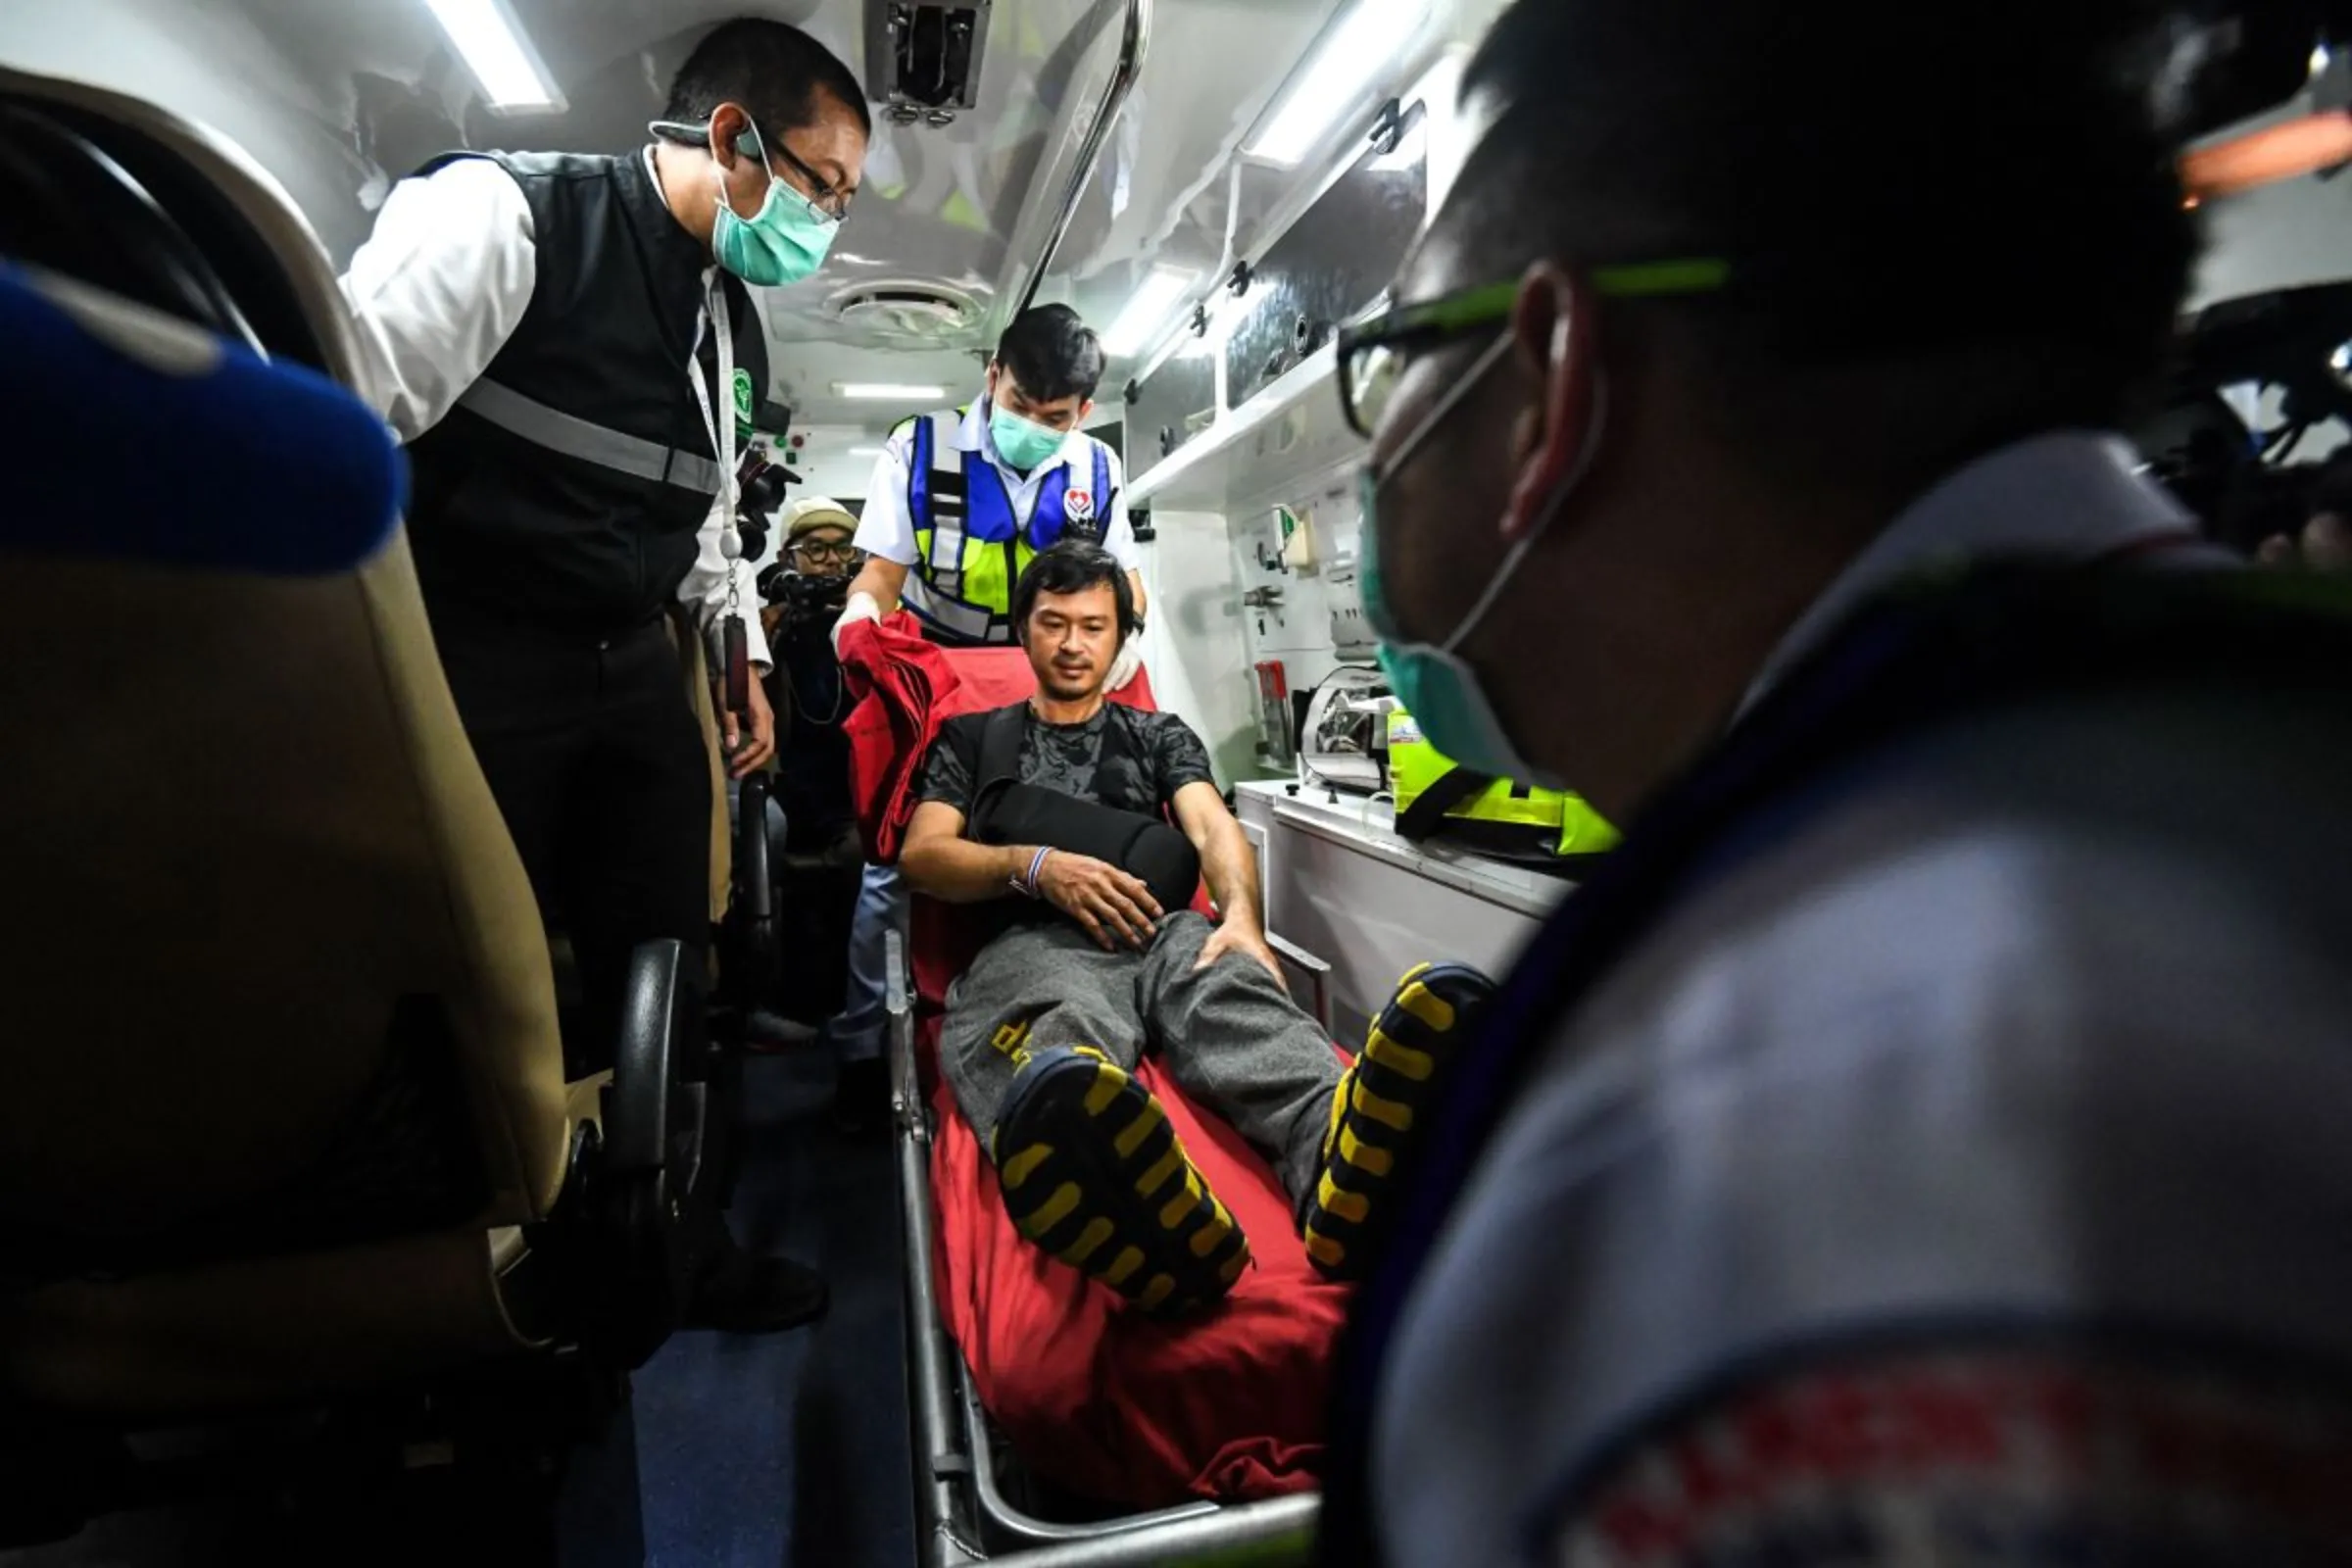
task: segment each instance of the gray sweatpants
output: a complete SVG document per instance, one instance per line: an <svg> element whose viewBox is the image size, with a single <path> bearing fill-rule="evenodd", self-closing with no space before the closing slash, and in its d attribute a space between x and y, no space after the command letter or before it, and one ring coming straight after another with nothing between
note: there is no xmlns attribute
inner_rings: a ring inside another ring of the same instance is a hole
<svg viewBox="0 0 2352 1568"><path fill-rule="evenodd" d="M1332 1098L1344 1070L1327 1036L1271 973L1246 957L1231 955L1202 971L1194 966L1214 927L1197 911L1164 916L1148 951L1104 952L1069 921L1015 927L991 943L948 993L941 1043L941 1066L960 1109L986 1149L1017 1068L998 1040L1028 1024L1027 1048L1090 1045L1131 1071L1148 1046L1157 1052L1168 1073L1200 1107L1217 1114L1269 1158L1298 1213L1314 1196Z"/></svg>

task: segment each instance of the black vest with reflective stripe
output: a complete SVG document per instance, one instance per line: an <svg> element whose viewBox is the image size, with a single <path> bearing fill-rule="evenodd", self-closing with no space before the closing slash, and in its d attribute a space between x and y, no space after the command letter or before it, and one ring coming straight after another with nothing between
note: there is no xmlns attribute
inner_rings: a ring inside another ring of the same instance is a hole
<svg viewBox="0 0 2352 1568"><path fill-rule="evenodd" d="M487 154L521 185L534 221L536 272L532 299L515 332L448 416L410 447L415 478L409 531L428 608L460 606L594 636L649 621L670 602L696 556L697 538L721 477L687 370L710 259L669 214L639 151L620 157ZM740 388L752 389L745 416L766 384L765 343L743 285L726 277L738 388L715 388L715 343L706 330L698 366L717 417L733 417Z"/></svg>

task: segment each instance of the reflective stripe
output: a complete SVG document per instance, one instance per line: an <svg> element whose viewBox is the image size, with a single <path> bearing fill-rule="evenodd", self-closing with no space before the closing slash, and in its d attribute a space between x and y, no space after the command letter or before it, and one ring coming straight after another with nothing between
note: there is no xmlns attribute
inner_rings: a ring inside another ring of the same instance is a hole
<svg viewBox="0 0 2352 1568"><path fill-rule="evenodd" d="M955 580L960 577L964 537L962 520L940 517L935 522L928 558L931 575L948 591L955 592Z"/></svg>
<svg viewBox="0 0 2352 1568"><path fill-rule="evenodd" d="M901 598L921 618L973 643L989 642L1004 628L1004 620L979 608L934 594L920 576L910 574L904 585Z"/></svg>
<svg viewBox="0 0 2352 1568"><path fill-rule="evenodd" d="M717 495L722 471L713 460L604 427L553 409L487 378L475 381L458 401L458 405L509 432L545 449L642 479L668 483L709 497Z"/></svg>

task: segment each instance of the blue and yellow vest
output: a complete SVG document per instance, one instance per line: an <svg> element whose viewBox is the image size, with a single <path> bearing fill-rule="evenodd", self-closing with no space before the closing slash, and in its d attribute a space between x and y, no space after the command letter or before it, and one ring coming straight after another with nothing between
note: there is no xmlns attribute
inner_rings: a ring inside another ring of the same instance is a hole
<svg viewBox="0 0 2352 1568"><path fill-rule="evenodd" d="M960 451L956 445L964 411L943 412L912 419L908 505L919 559L904 589L905 604L939 641L963 645L1012 642L1009 612L1013 586L1032 559L1066 535L1100 537L1114 496L1108 451L1099 440L1081 435L1066 444L1042 481L1028 524L1021 526L1002 474L984 451Z"/></svg>

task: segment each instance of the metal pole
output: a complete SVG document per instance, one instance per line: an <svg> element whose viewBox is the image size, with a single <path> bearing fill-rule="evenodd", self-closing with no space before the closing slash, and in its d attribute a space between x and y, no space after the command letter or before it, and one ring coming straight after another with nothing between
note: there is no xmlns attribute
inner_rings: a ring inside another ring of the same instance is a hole
<svg viewBox="0 0 2352 1568"><path fill-rule="evenodd" d="M1064 191L1059 211L1018 298L1013 317L1031 308L1068 232L1114 125L1140 74L1149 51L1152 0L1129 0L1119 59L1079 152L1078 166Z"/></svg>

